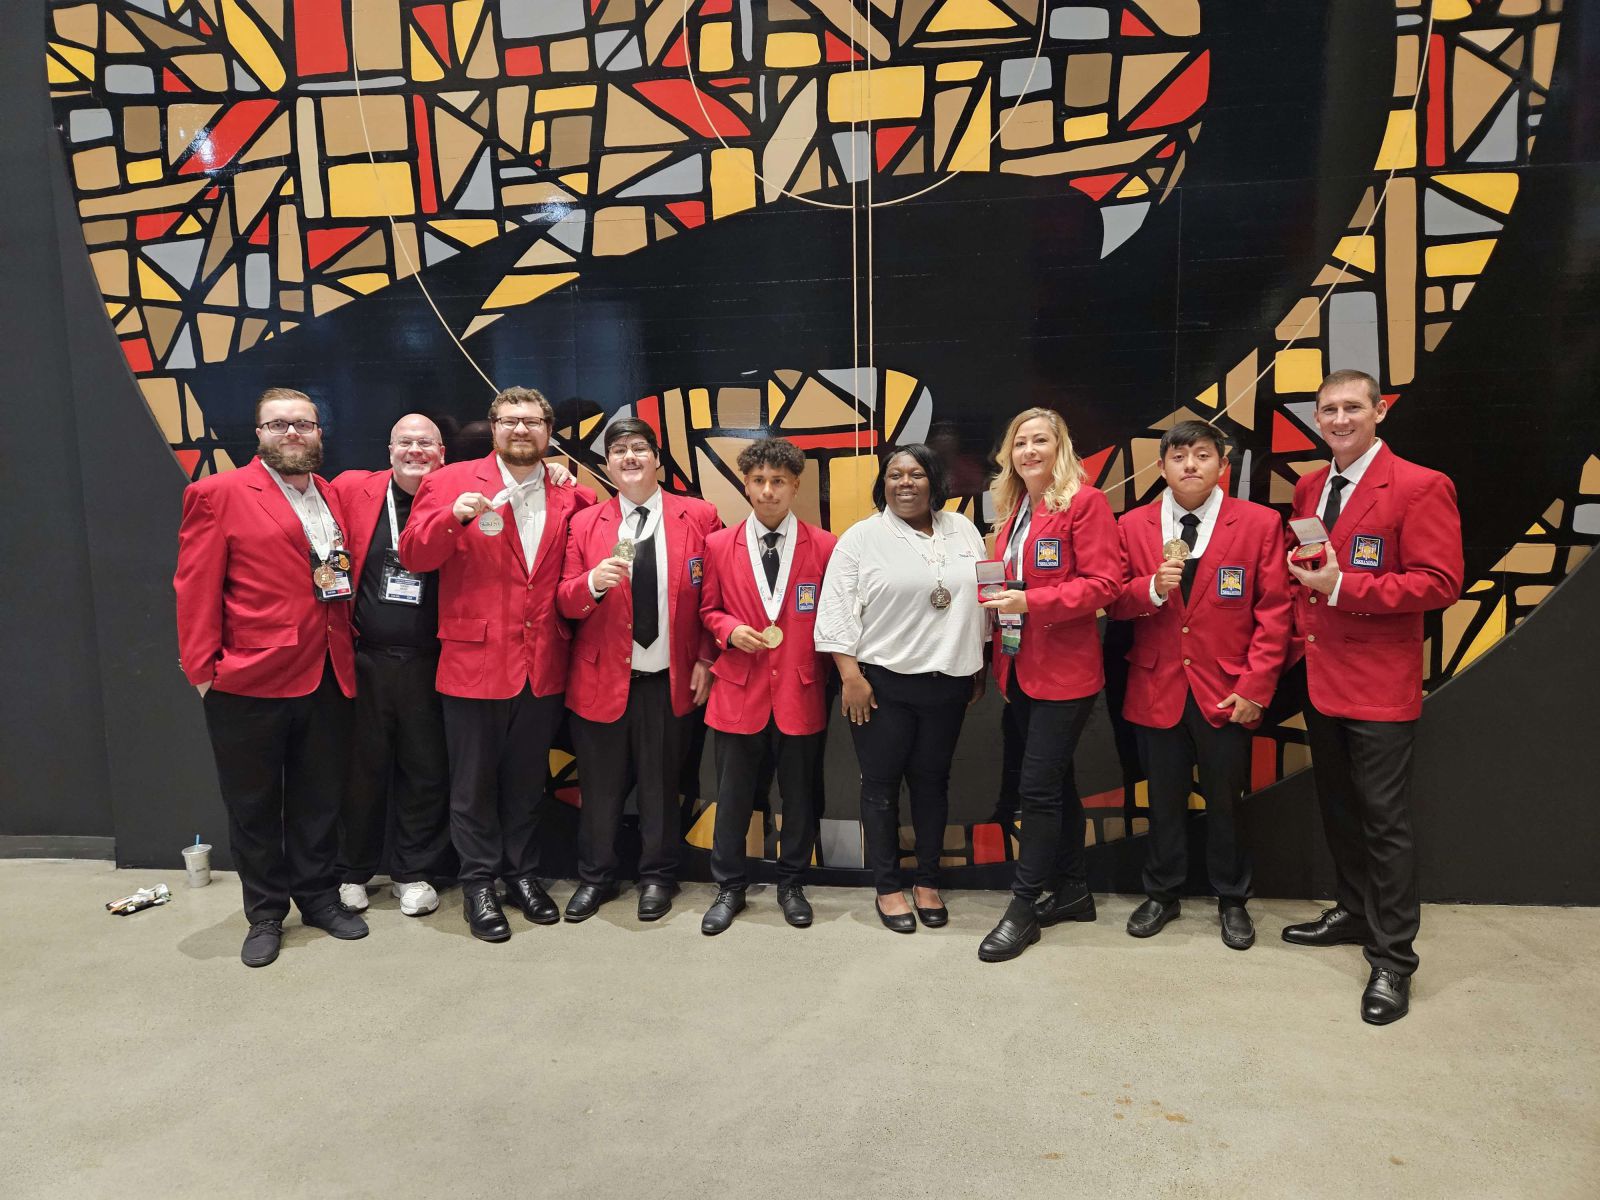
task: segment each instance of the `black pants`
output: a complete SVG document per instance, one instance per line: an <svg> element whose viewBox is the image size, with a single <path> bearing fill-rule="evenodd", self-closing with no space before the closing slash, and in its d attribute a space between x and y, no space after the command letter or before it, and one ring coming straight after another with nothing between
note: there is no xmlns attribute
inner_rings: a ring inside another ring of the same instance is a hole
<svg viewBox="0 0 1600 1200"><path fill-rule="evenodd" d="M678 785L686 722L672 711L669 672L633 677L624 714L612 723L595 722L573 714L572 733L580 771L582 800L579 834L579 876L582 883L607 884L616 880L620 865L616 845L626 798L635 789L642 845L639 866L640 883L672 884L676 878L682 838Z"/></svg>
<svg viewBox="0 0 1600 1200"><path fill-rule="evenodd" d="M771 762L775 767L782 808L778 859L780 884L798 884L811 861L817 830L817 816L814 810L814 781L823 733L801 736L782 735L773 719L762 732L749 735L715 732L715 749L718 789L711 867L713 877L720 885L744 891L746 884L746 838L757 792L768 775L766 767Z"/></svg>
<svg viewBox="0 0 1600 1200"><path fill-rule="evenodd" d="M310 695L292 698L258 698L210 690L202 701L229 824L230 848L242 885L244 913L249 921L281 920L288 915L291 898L303 914L337 901L338 816L344 780L351 706L340 690L331 663L325 662L321 682Z"/></svg>
<svg viewBox="0 0 1600 1200"><path fill-rule="evenodd" d="M899 674L871 664L862 664L862 672L872 686L877 706L865 724L850 724L861 776L860 807L867 859L879 896L900 891L899 797L902 779L909 790L916 859L915 886L937 889L944 832L948 813L948 788L951 763L972 690L971 677L937 674Z"/></svg>
<svg viewBox="0 0 1600 1200"><path fill-rule="evenodd" d="M1305 711L1315 781L1327 838L1335 866L1337 903L1368 924L1373 937L1364 951L1369 964L1410 975L1419 963L1413 945L1421 921L1415 871L1415 851L1409 800L1415 722L1361 721L1325 716L1308 704Z"/></svg>
<svg viewBox="0 0 1600 1200"><path fill-rule="evenodd" d="M1013 717L1022 740L1023 750L1019 769L1020 845L1013 886L1014 896L1032 901L1052 884L1065 895L1077 895L1086 890L1083 872L1084 816L1075 787L1068 788L1076 746L1092 711L1095 695L1067 701L1040 700L1030 697L1013 678L1007 710ZM1075 877L1064 878L1063 867Z"/></svg>
<svg viewBox="0 0 1600 1200"><path fill-rule="evenodd" d="M537 697L527 684L513 699L491 700L441 696L449 761L451 838L460 860L460 881L464 890L481 889L498 876L508 880L536 872L538 865L538 829L543 812L549 768L549 748L564 711L563 695Z"/></svg>
<svg viewBox="0 0 1600 1200"><path fill-rule="evenodd" d="M1147 895L1166 903L1180 897L1188 876L1188 800L1198 765L1199 790L1206 803L1207 870L1211 889L1222 904L1244 904L1250 893L1251 865L1248 855L1237 845L1235 807L1249 784L1251 731L1235 723L1216 728L1205 719L1191 691L1179 723L1170 730L1136 726L1140 755L1148 783L1150 834L1143 877Z"/></svg>
<svg viewBox="0 0 1600 1200"><path fill-rule="evenodd" d="M388 648L358 645L356 660L358 688L355 704L348 777L341 814L339 876L342 883L364 884L378 872L392 810L394 830L389 876L400 883L451 877L449 809L450 786L442 707L435 686L439 652L404 647Z"/></svg>
<svg viewBox="0 0 1600 1200"><path fill-rule="evenodd" d="M1063 768L1061 787L1061 836L1058 840L1050 886L1066 897L1080 896L1087 892L1085 844L1085 814L1076 782L1074 759L1069 757ZM999 797L992 820L1007 826L1015 822L1020 808L1022 767L1026 745L1026 733L1020 726L1017 706L1008 702L1001 707L1002 761ZM1092 713L1092 702L1084 718Z"/></svg>

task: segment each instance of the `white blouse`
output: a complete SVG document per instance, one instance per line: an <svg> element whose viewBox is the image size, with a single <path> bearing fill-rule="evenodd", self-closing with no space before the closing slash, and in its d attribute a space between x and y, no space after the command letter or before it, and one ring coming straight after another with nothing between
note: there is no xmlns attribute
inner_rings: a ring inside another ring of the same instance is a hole
<svg viewBox="0 0 1600 1200"><path fill-rule="evenodd" d="M985 556L984 540L970 520L957 513L935 511L932 536L924 535L886 510L855 523L839 540L827 568L816 615L814 642L817 651L852 655L859 661L904 674L938 673L966 677L982 670L984 645L989 635L989 614L978 603L976 565ZM948 608L934 608L929 597L940 584L951 593Z"/></svg>

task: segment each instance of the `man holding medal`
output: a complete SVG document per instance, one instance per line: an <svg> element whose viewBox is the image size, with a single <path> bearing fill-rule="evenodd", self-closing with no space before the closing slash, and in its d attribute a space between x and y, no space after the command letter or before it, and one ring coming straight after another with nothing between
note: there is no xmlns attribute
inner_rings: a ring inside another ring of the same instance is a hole
<svg viewBox="0 0 1600 1200"><path fill-rule="evenodd" d="M1364 1022L1381 1025L1400 1019L1408 1012L1410 980L1419 963L1413 944L1421 922L1409 804L1412 749L1422 706L1424 613L1453 603L1460 594L1464 570L1461 531L1454 486L1446 475L1397 457L1376 435L1388 407L1375 379L1359 370L1330 373L1318 389L1314 419L1334 458L1331 466L1303 475L1295 488L1291 528L1304 529L1311 518L1321 519L1322 554L1290 559L1296 635L1303 639L1308 699L1306 723L1319 802L1335 866L1336 904L1316 921L1285 927L1283 940L1308 947L1362 943L1371 971L1360 1008Z"/></svg>
<svg viewBox="0 0 1600 1200"><path fill-rule="evenodd" d="M638 919L653 922L671 910L682 836L678 783L687 716L707 699L714 646L699 619L706 570L705 537L721 526L715 508L701 499L665 493L658 484L659 452L656 432L641 419L612 420L604 435L607 474L619 495L574 517L558 597L559 614L577 623L567 704L574 716L572 731L580 771L579 885L566 908L567 921L584 921L619 892L616 842L626 795L636 789L641 841Z"/></svg>
<svg viewBox="0 0 1600 1200"><path fill-rule="evenodd" d="M314 473L323 459L318 407L302 392L272 387L255 404L258 455L240 469L204 477L185 489L174 583L181 667L201 694L229 825L230 845L250 926L240 957L247 966L260 967L276 960L291 899L306 924L348 941L366 936L367 924L338 905L337 826L356 676L350 622L352 576L339 500Z"/></svg>
<svg viewBox="0 0 1600 1200"><path fill-rule="evenodd" d="M812 857L818 818L813 799L827 717L826 685L832 662L813 647L813 630L820 587L837 538L827 531L799 520L792 511L805 465L805 455L788 440L771 438L754 442L742 451L737 462L752 511L744 523L714 532L707 540L707 565L701 619L723 651L714 664L706 724L716 732L717 809L710 869L720 889L702 921L702 932L711 936L725 931L746 904L745 845L756 792L770 762L774 765L782 804L777 901L791 927L808 927L814 916L800 883Z"/></svg>
<svg viewBox="0 0 1600 1200"><path fill-rule="evenodd" d="M391 890L405 916L433 913L439 903L433 882L455 873L449 860L448 770L442 709L434 681L439 663L437 575L409 572L401 565L398 549L419 485L444 462L445 450L439 428L428 417L413 413L399 419L389 438L390 470L343 472L331 485L350 521L350 551L356 594L352 616L355 631L358 690L354 712L349 774L341 813L340 902L352 912L367 909L367 883L378 870L393 801L394 835Z"/></svg>
<svg viewBox="0 0 1600 1200"><path fill-rule="evenodd" d="M494 888L496 876L504 880L511 901L535 924L558 923L560 912L537 879L539 814L545 797L550 745L562 718L571 631L555 613L555 597L572 514L595 503L591 490L552 484L543 459L553 429L554 409L540 391L515 386L499 393L489 407L495 451L483 459L442 467L423 479L399 542L400 561L407 572L438 572L440 654L436 687L441 696L449 761L451 837L459 858L464 913L474 938L503 942L512 934Z"/></svg>

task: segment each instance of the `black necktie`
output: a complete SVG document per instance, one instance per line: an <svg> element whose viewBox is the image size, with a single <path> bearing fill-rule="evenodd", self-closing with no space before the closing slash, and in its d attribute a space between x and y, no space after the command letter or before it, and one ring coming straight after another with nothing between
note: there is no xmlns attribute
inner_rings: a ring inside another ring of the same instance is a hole
<svg viewBox="0 0 1600 1200"><path fill-rule="evenodd" d="M1331 533L1337 521L1341 511L1341 492L1351 482L1341 475L1336 474L1331 478L1329 495L1322 516L1323 525Z"/></svg>
<svg viewBox="0 0 1600 1200"><path fill-rule="evenodd" d="M780 558L777 548L778 532L767 532L761 536L765 546L761 556L768 586L769 594L775 589L780 569Z"/></svg>
<svg viewBox="0 0 1600 1200"><path fill-rule="evenodd" d="M1180 586L1184 602L1188 601L1198 566L1198 560L1193 552L1197 542L1200 519L1195 513L1187 513L1179 520L1182 526L1181 539L1189 547L1190 555L1184 562Z"/></svg>
<svg viewBox="0 0 1600 1200"><path fill-rule="evenodd" d="M657 640L659 633L659 613L657 599L656 537L645 540L642 535L649 518L648 510L640 506L635 511L638 523L635 533L636 551L631 574L631 587L633 606L633 641L642 647L650 647Z"/></svg>

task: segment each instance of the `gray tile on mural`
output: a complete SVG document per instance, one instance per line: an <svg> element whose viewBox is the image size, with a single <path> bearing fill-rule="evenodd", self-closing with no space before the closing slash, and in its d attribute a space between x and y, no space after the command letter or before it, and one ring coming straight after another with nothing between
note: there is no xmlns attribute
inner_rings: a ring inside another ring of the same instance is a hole
<svg viewBox="0 0 1600 1200"><path fill-rule="evenodd" d="M78 143L95 140L111 136L114 129L110 113L105 109L78 109L71 113L69 119L69 136L73 142Z"/></svg>
<svg viewBox="0 0 1600 1200"><path fill-rule="evenodd" d="M149 67L127 64L113 64L105 67L103 78L104 87L107 92L118 94L149 94L155 91L154 71Z"/></svg>
<svg viewBox="0 0 1600 1200"><path fill-rule="evenodd" d="M1372 291L1335 292L1328 306L1329 350L1328 363L1331 370L1358 369L1376 378L1381 376L1377 297Z"/></svg>
<svg viewBox="0 0 1600 1200"><path fill-rule="evenodd" d="M1052 64L1045 58L1008 59L1001 64L1000 81L1000 96L1013 97L1051 89L1053 77Z"/></svg>
<svg viewBox="0 0 1600 1200"><path fill-rule="evenodd" d="M587 14L586 0L503 0L500 9L501 33L508 38L521 38L547 36L574 32L583 29Z"/></svg>
<svg viewBox="0 0 1600 1200"><path fill-rule="evenodd" d="M1050 15L1048 31L1052 38L1063 40L1092 40L1108 38L1110 31L1109 11L1103 7L1072 6L1055 9Z"/></svg>

